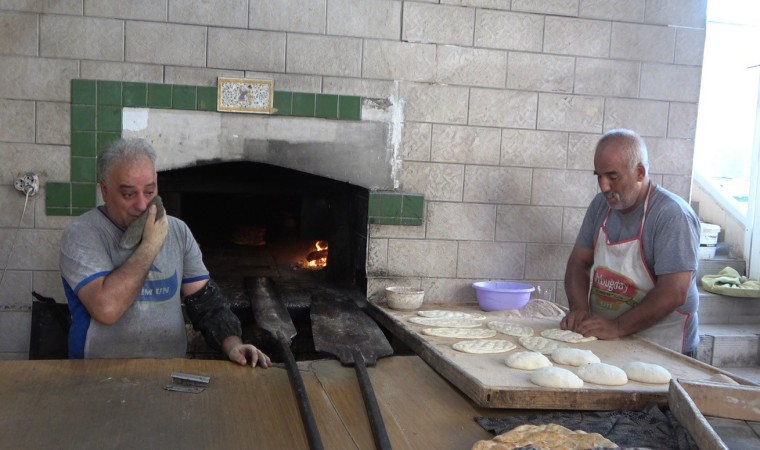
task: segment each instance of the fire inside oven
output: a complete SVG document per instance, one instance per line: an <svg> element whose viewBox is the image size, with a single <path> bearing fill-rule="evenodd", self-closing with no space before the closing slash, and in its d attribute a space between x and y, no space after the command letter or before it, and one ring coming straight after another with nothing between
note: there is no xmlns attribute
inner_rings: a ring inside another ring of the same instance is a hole
<svg viewBox="0 0 760 450"><path fill-rule="evenodd" d="M345 285L363 286L367 280L364 265L367 256L357 249L366 247L367 190L345 183L270 165L244 162L203 165L159 173L159 190L167 210L187 223L203 251L206 264L215 278L226 278L244 276L269 276L280 279L307 278Z"/></svg>
<svg viewBox="0 0 760 450"><path fill-rule="evenodd" d="M245 289L246 278L266 277L271 279L300 332L293 342L294 354L301 346L306 354L311 344L308 314L311 294L328 288L334 292L349 291L366 295L367 190L350 184L271 165L248 162L225 162L159 172L158 178L159 190L168 213L186 221L203 253L205 263L213 279L217 281L245 327L252 322L250 295Z"/></svg>

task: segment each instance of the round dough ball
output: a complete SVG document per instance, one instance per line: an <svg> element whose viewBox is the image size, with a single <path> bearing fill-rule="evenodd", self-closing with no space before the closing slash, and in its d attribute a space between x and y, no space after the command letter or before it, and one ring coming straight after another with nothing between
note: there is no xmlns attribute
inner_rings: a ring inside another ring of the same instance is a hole
<svg viewBox="0 0 760 450"><path fill-rule="evenodd" d="M600 363L591 363L579 367L577 371L579 377L584 381L595 384L617 386L624 385L629 381L625 371L619 367L604 363L598 362Z"/></svg>
<svg viewBox="0 0 760 450"><path fill-rule="evenodd" d="M637 361L633 362L630 362L622 367L629 379L636 381L647 383L658 384L668 383L672 377L669 371L663 367L659 365Z"/></svg>
<svg viewBox="0 0 760 450"><path fill-rule="evenodd" d="M541 368L532 372L530 376L530 381L538 386L556 388L579 388L583 387L583 380L569 370L552 366L550 367Z"/></svg>
<svg viewBox="0 0 760 450"><path fill-rule="evenodd" d="M526 370L535 370L540 368L552 366L551 361L544 355L538 352L526 351L511 354L506 358L505 362L507 366L517 369Z"/></svg>
<svg viewBox="0 0 760 450"><path fill-rule="evenodd" d="M574 366L581 366L585 364L596 363L600 362L600 360L592 351L588 350L573 348L558 348L551 352L551 358L555 363Z"/></svg>

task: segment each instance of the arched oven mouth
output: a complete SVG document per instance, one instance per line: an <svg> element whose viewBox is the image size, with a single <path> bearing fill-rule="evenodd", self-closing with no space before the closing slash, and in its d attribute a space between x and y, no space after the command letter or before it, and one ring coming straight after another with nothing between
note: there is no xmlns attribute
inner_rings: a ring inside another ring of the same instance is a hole
<svg viewBox="0 0 760 450"><path fill-rule="evenodd" d="M272 165L243 161L202 164L187 168L159 172L158 180L159 190L168 213L185 221L193 233L204 255L204 262L244 327L244 339L260 347L277 361L281 358L275 340L257 326L252 313L251 295L245 288L247 279L268 277L279 300L285 305L298 331L290 346L297 360L313 359L321 356L314 350L309 313L312 295L321 294L358 302L366 301L366 266L368 190L351 184ZM201 337L191 331L190 354L201 358L208 351Z"/></svg>

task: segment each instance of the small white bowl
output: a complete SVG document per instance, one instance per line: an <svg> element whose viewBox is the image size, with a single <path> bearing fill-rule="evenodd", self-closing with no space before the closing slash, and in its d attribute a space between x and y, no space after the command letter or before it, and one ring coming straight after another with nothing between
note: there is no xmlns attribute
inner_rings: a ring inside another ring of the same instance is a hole
<svg viewBox="0 0 760 450"><path fill-rule="evenodd" d="M389 307L398 310L414 310L419 308L422 304L424 296L424 290L408 287L393 286L386 288L386 299Z"/></svg>

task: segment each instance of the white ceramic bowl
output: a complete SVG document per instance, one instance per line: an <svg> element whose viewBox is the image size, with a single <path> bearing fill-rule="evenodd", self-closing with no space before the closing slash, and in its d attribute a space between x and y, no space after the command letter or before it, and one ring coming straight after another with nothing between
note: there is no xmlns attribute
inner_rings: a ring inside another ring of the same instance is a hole
<svg viewBox="0 0 760 450"><path fill-rule="evenodd" d="M386 299L389 307L393 309L402 310L414 310L419 308L422 304L424 296L424 290L408 287L393 286L386 288Z"/></svg>

